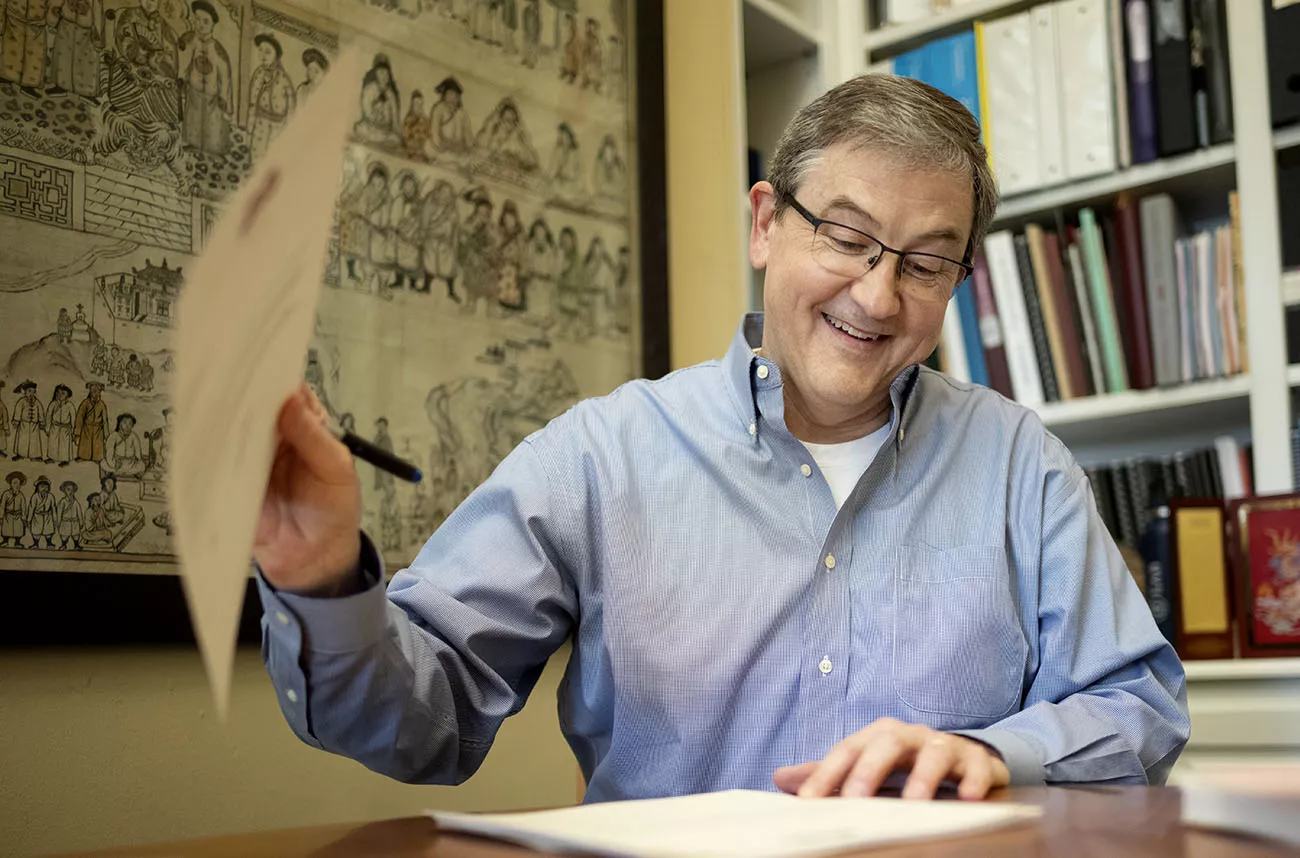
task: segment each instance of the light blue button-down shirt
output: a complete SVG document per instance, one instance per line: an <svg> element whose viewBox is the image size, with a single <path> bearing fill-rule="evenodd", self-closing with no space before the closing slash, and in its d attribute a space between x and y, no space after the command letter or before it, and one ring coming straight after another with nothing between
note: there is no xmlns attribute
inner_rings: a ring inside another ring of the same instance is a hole
<svg viewBox="0 0 1300 858"><path fill-rule="evenodd" d="M522 707L547 658L570 637L574 648L559 696L560 722L589 782L588 801L650 797L732 788L770 789L776 767L822 758L836 742L885 715L976 738L1001 753L1016 784L1091 781L1161 784L1189 736L1183 673L1101 522L1084 473L1032 412L989 391L913 366L893 381L889 439L840 510L805 447L785 428L781 370L752 350L761 341L761 315L745 319L726 357L581 403L521 444L452 515L392 583L341 599L312 599L275 592L263 581L265 659L288 721L300 738L403 780L444 783L463 781L479 767L502 721Z"/></svg>

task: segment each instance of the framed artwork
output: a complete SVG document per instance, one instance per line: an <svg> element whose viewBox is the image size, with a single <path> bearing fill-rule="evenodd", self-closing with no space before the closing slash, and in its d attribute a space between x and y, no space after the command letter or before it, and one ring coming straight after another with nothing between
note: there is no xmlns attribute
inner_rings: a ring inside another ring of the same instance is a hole
<svg viewBox="0 0 1300 858"><path fill-rule="evenodd" d="M1239 654L1247 657L1300 656L1300 494L1248 498L1232 501L1229 507L1230 533L1234 586L1237 603L1237 638Z"/></svg>
<svg viewBox="0 0 1300 858"><path fill-rule="evenodd" d="M393 569L408 563L431 532L521 439L578 400L668 369L661 0L126 0L18 2L46 11L17 27L12 9L0 41L0 400L0 593L0 636L15 642L40 637L22 607L44 599L75 614L80 594L92 594L83 622L133 582L118 607L150 627L161 613L183 612L167 510L172 312L192 259L201 252L227 197L317 84L342 45L361 45L370 62L356 88L358 109L340 188L323 295L304 377L339 423L420 466L427 479L410 487L360 463L365 527ZM120 615L104 621L117 629L136 624Z"/></svg>

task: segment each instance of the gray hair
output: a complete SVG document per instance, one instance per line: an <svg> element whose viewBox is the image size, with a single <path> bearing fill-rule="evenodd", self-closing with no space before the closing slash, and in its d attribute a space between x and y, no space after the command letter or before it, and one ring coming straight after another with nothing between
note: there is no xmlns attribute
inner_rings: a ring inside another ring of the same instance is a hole
<svg viewBox="0 0 1300 858"><path fill-rule="evenodd" d="M967 255L979 246L994 217L998 202L998 191L980 135L980 125L961 103L933 87L913 79L891 75L865 74L841 83L798 111L786 127L776 147L769 170L769 180L776 192L775 213L778 217L828 147L846 142L857 148L879 151L910 167L925 167L970 177L973 195L973 215Z"/></svg>

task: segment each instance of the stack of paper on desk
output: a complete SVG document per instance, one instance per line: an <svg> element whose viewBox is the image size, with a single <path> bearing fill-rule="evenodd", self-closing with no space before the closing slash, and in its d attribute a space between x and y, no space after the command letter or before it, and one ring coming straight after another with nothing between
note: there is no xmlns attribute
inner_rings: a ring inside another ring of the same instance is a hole
<svg viewBox="0 0 1300 858"><path fill-rule="evenodd" d="M738 790L683 797L607 803L540 812L495 814L431 813L441 829L483 835L538 849L608 856L746 856L752 858L819 855L886 843L954 836L1038 818L1040 809L1026 805L947 801L923 802L876 798L802 799L783 794Z"/></svg>
<svg viewBox="0 0 1300 858"><path fill-rule="evenodd" d="M1182 793L1182 821L1188 824L1208 828L1238 831L1284 841L1300 846L1300 763L1225 764L1195 764L1190 774L1180 775L1179 782Z"/></svg>

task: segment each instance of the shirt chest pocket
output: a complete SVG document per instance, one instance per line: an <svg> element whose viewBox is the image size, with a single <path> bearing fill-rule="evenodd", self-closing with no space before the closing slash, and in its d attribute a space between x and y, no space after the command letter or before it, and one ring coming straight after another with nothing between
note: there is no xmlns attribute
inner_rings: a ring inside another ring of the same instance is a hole
<svg viewBox="0 0 1300 858"><path fill-rule="evenodd" d="M895 605L893 635L892 676L895 692L906 707L922 712L993 720L1010 712L1019 704L1028 649L1011 596L1005 553L997 547L964 547L945 551L919 546L902 548L894 575Z"/></svg>

